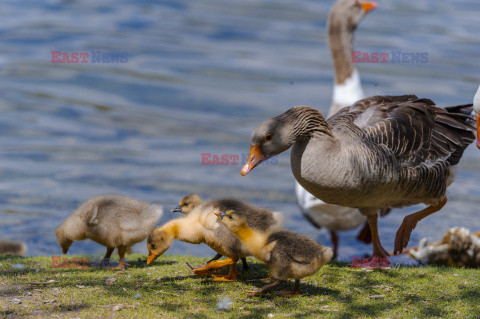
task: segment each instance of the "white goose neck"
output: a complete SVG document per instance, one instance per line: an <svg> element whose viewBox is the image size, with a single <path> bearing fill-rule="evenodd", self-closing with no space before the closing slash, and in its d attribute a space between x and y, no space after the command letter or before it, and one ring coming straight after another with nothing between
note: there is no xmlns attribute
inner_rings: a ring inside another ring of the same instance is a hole
<svg viewBox="0 0 480 319"><path fill-rule="evenodd" d="M364 97L363 88L362 88L360 76L358 71L355 67L350 77L346 79L343 83L338 84L334 82L332 105L338 106L338 108L342 108L351 105Z"/></svg>
<svg viewBox="0 0 480 319"><path fill-rule="evenodd" d="M480 87L479 87L474 97L473 102L473 106L474 110L478 115L480 112Z"/></svg>

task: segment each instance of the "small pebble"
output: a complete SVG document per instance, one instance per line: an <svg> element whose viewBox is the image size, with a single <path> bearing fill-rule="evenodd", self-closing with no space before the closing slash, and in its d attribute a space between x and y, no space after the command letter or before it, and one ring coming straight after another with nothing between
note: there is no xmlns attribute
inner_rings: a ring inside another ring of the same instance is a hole
<svg viewBox="0 0 480 319"><path fill-rule="evenodd" d="M14 264L10 267L14 269L21 270L25 268L26 267L22 264Z"/></svg>
<svg viewBox="0 0 480 319"><path fill-rule="evenodd" d="M136 299L140 299L142 296L142 294L138 293L133 297Z"/></svg>
<svg viewBox="0 0 480 319"><path fill-rule="evenodd" d="M233 304L232 300L228 297L226 296L220 297L216 308L218 310L224 310L229 309L232 305Z"/></svg>
<svg viewBox="0 0 480 319"><path fill-rule="evenodd" d="M122 304L116 304L113 308L112 310L114 311L118 311L122 309L123 307L124 309L124 305Z"/></svg>
<svg viewBox="0 0 480 319"><path fill-rule="evenodd" d="M112 285L116 280L116 278L110 277L108 277L105 282L108 286Z"/></svg>

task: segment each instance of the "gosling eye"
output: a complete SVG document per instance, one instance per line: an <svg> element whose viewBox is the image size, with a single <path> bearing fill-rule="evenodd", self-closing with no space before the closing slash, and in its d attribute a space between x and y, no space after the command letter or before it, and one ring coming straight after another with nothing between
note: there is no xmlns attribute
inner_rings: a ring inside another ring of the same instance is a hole
<svg viewBox="0 0 480 319"><path fill-rule="evenodd" d="M272 139L272 135L271 134L267 134L265 137L265 141L270 141Z"/></svg>
<svg viewBox="0 0 480 319"><path fill-rule="evenodd" d="M186 202L185 204L184 202L184 206L188 206L190 204Z"/></svg>
<svg viewBox="0 0 480 319"><path fill-rule="evenodd" d="M151 245L151 249L155 250L156 248L156 246L155 245Z"/></svg>
<svg viewBox="0 0 480 319"><path fill-rule="evenodd" d="M228 215L229 220L230 219L233 219L232 215Z"/></svg>

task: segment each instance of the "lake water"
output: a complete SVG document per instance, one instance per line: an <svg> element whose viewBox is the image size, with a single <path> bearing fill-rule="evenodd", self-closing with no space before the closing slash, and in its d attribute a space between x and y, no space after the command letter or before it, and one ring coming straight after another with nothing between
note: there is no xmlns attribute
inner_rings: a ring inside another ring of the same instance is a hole
<svg viewBox="0 0 480 319"><path fill-rule="evenodd" d="M245 177L240 176L241 165L201 166L202 153L243 155L248 152L250 133L262 121L296 105L312 105L326 113L330 105L333 71L326 39L326 20L332 1L303 0L193 1L27 1L0 1L0 238L26 241L29 255L60 255L54 230L79 204L91 196L102 193L119 193L164 205L166 212L160 223L175 217L169 210L185 195L195 192L205 198L231 196L285 212L288 228L330 245L328 232L314 228L302 217L296 205L288 152L279 156L277 165L259 167ZM420 64L385 63L358 65L366 94L414 94L432 99L442 106L470 103L479 84L480 30L479 5L477 0L400 1L385 0L365 18L357 30L356 49L366 52L428 52L428 62ZM437 240L452 226L464 226L476 231L480 230L479 206L480 198L480 153L472 143L463 157L456 183L449 188L449 202L441 211L420 222L412 236L411 245L416 245L421 237ZM72 52L127 52L129 62L116 64L98 63L72 64L52 63L51 51ZM382 241L387 250L393 249L394 235L404 216L420 207L395 211L379 221ZM372 248L354 241L357 230L340 233L340 258L369 253ZM175 242L168 254L213 255L208 247ZM104 247L88 241L73 244L70 253L104 254ZM134 246L134 251L146 253L145 242Z"/></svg>

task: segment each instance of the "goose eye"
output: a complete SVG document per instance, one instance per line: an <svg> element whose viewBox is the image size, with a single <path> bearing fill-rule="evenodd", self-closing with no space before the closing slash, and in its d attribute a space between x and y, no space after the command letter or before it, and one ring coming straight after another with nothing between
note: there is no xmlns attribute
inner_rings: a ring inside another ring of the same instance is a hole
<svg viewBox="0 0 480 319"><path fill-rule="evenodd" d="M272 138L272 136L273 135L269 134L265 136L265 141L270 141Z"/></svg>

